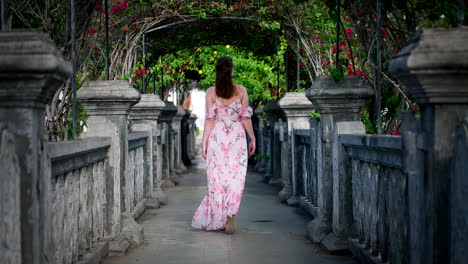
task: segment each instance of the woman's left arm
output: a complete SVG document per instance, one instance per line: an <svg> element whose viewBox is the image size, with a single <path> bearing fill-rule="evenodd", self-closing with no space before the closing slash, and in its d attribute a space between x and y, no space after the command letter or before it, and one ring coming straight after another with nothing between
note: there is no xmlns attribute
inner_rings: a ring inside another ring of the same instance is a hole
<svg viewBox="0 0 468 264"><path fill-rule="evenodd" d="M242 86L243 94L241 102L242 103L243 113L241 114L242 118L242 122L244 127L245 128L250 139L249 150L249 156L253 155L255 153L256 143L256 139L254 134L252 122L251 120L252 110L249 106L249 102L247 92L244 86L243 88Z"/></svg>

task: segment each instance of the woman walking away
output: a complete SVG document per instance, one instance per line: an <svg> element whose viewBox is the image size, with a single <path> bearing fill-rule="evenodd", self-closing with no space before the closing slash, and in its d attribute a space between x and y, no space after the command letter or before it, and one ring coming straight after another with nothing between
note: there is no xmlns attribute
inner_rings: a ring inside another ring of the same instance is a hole
<svg viewBox="0 0 468 264"><path fill-rule="evenodd" d="M207 181L208 189L207 194L193 216L192 227L208 230L224 230L229 234L233 234L236 230L235 216L238 212L246 177L247 163L247 153L246 130L251 140L248 149L248 155L253 155L255 151L255 139L251 120L252 110L248 103L248 95L245 87L234 84L232 79L233 63L230 57L224 56L218 59L216 66L216 86L208 89L206 95L206 114L202 146L202 156L207 162Z"/></svg>

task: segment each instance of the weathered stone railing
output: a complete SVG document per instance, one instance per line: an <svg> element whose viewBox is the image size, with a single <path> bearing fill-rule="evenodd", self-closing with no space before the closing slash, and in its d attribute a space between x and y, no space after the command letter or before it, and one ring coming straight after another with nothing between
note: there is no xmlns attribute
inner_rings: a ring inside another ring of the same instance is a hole
<svg viewBox="0 0 468 264"><path fill-rule="evenodd" d="M420 113L402 112L402 137L365 135L359 112L373 93L368 83L355 76L347 76L338 83L327 77L318 77L306 94L320 116L320 121L305 128L298 128L290 125L292 115L286 113L287 109L296 108L296 114L301 111L298 103L292 100L290 106L284 108L285 116L278 115L273 107L277 102L267 103L264 109L255 110L260 117L269 119L269 127L260 119L259 133L267 138L259 140L259 153L274 158L268 162L258 164L257 169L267 171L266 175L275 177L281 170L283 189L279 194L282 201L305 208L315 218L308 224L309 238L331 251L351 250L356 257L364 263L410 263L414 264L431 263L467 263L468 211L466 204L468 189L467 165L468 159L468 46L464 45L468 40L468 29L464 27L455 29L432 29L419 32L402 51L391 61L390 69L414 97L421 109ZM288 155L281 158L282 163L278 165L277 152L281 141L275 140L278 135L279 120L284 118L289 130L292 126L294 137L288 142L290 153L284 146L280 149ZM303 104L302 117L311 111ZM292 194L288 193L288 181L292 182ZM308 124L302 120L301 125Z"/></svg>
<svg viewBox="0 0 468 264"><path fill-rule="evenodd" d="M108 152L111 142L110 138L89 138L81 140L48 143L48 151L51 162L51 175L45 181L45 224L44 228L45 240L45 250L44 254L49 263L75 263L79 260L83 261L95 257L102 258L107 255L108 247L107 235L109 234L109 223L107 208L108 201L107 196L110 179Z"/></svg>
<svg viewBox="0 0 468 264"><path fill-rule="evenodd" d="M148 151L152 151L150 146L147 145L148 134L145 132L133 132L129 133L128 142L128 152L127 166L128 170L126 174L126 198L129 197L125 201L127 210L136 220L143 213L146 207L146 198L152 198L153 182L152 173L149 171L152 160L145 159L145 155Z"/></svg>
<svg viewBox="0 0 468 264"><path fill-rule="evenodd" d="M293 191L292 196L299 198L300 206L307 211L311 216L316 217L317 215L318 192L317 169L317 155L321 151L317 149L318 129L319 121L315 118L311 118L310 123L311 129L294 130L293 133L294 137L291 143L292 147L291 159L292 163L292 179Z"/></svg>
<svg viewBox="0 0 468 264"><path fill-rule="evenodd" d="M0 32L0 153L0 191L2 219L0 223L0 263L98 263L109 253L124 253L130 245L139 245L143 240L143 229L135 220L148 208L158 208L160 204L167 204L167 197L161 187L165 179L170 177L169 170L174 171L178 163L168 164L173 159L175 151L181 149L181 140L172 137L180 133L174 133L171 128L181 125L171 123L172 117L166 118L165 133L158 122L160 116L164 119L166 104L153 95L142 95L126 81L103 81L85 82L77 92L77 99L88 115L86 132L77 140L50 143L45 140L49 137L44 132L44 116L45 104L49 103L55 93L71 74L71 66L60 56L53 43L46 35L32 32ZM164 160L169 172L164 174ZM162 152L163 145L167 146L167 152Z"/></svg>
<svg viewBox="0 0 468 264"><path fill-rule="evenodd" d="M345 135L340 135L340 141L344 146L348 159L343 166L348 170L351 177L351 184L352 210L348 213L352 213L352 225L347 232L349 237L348 246L356 256L362 259L370 257L369 261L388 263L408 263L409 259L408 234L408 176L402 171L402 139L398 136Z"/></svg>

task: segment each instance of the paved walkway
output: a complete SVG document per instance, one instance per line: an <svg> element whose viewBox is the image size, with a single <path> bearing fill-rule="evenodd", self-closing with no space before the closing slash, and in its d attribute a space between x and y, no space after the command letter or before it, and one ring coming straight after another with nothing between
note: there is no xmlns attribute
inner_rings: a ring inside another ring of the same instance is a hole
<svg viewBox="0 0 468 264"><path fill-rule="evenodd" d="M190 226L192 215L199 204L206 191L206 179L203 160L195 160L196 164L182 177L180 185L167 191L169 198L169 204L158 209L148 210L139 221L144 226L145 241L142 246L129 250L125 256L114 256L106 259L105 264L155 263L168 264L174 263L181 264L187 263L214 264L234 263L245 264L306 263L329 264L357 264L348 256L336 256L330 255L317 246L310 243L306 236L306 225L310 220L300 209L290 207L279 202L276 197L277 188L261 183L261 176L250 171L247 176L247 183L238 217L238 232L232 236L219 232L206 232L195 229Z"/></svg>

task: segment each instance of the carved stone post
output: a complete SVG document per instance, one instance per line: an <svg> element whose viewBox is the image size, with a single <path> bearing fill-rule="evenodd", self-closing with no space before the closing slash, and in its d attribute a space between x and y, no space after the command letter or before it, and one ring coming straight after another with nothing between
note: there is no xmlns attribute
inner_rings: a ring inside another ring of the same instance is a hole
<svg viewBox="0 0 468 264"><path fill-rule="evenodd" d="M266 168L265 176L265 180L270 184L277 184L281 183L281 172L280 168L281 164L277 162L281 160L281 143L280 123L279 119L284 119L283 113L279 107L277 99L267 102L263 109L268 116L269 124L269 128L268 135L269 139L267 143L267 150L268 160ZM283 123L281 123L281 132L283 132Z"/></svg>
<svg viewBox="0 0 468 264"><path fill-rule="evenodd" d="M125 199L130 199L125 196L126 179L125 174L127 172L128 146L128 123L127 119L131 107L140 101L140 93L129 85L128 81L92 81L84 83L77 93L78 100L88 115L87 130L83 137L112 137L112 143L109 155L110 165L113 177L108 179L107 185L113 190L109 195L108 213L110 220L110 229L107 230L109 236L112 240L110 244L110 251L125 252L129 243L138 244L143 240L142 227L137 224L125 206Z"/></svg>
<svg viewBox="0 0 468 264"><path fill-rule="evenodd" d="M310 119L310 113L315 109L303 92L287 92L283 98L279 100L279 106L284 113L286 118L288 139L284 141L285 145L282 149L282 151L285 155L281 162L283 170L282 175L282 179L284 187L279 194L282 201L286 201L291 205L299 205L299 200L297 196L293 194L293 185L298 183L292 181L292 171L293 167L292 160L292 145L293 129L310 129L309 121Z"/></svg>
<svg viewBox="0 0 468 264"><path fill-rule="evenodd" d="M45 34L33 32L0 32L0 180L0 198L2 202L0 209L2 213L0 224L0 258L3 263L45 263L44 254L44 199L44 182L50 179L50 168L48 164L46 145L47 136L44 124L44 115L45 105L49 103L60 86L70 77L72 72L71 65L64 60L49 37Z"/></svg>
<svg viewBox="0 0 468 264"><path fill-rule="evenodd" d="M173 164L173 144L172 125L172 121L174 117L178 110L176 106L171 102L165 100L165 106L160 115L159 119L162 123L161 138L163 149L162 161L163 165L162 169L163 175L163 182L162 187L165 188L174 187L176 183L180 182L178 176L175 174Z"/></svg>
<svg viewBox="0 0 468 264"><path fill-rule="evenodd" d="M152 183L148 182L146 188L148 188L147 192L149 201L148 206L151 207L159 207L159 204L167 204L167 196L161 188L162 180L162 176L160 172L158 174L158 160L161 159L161 152L159 149L159 145L157 141L159 131L158 130L158 118L162 110L165 106L164 102L160 100L157 95L149 94L142 94L140 102L132 107L130 112L130 116L133 122L132 128L136 131L148 131L150 134L150 144L152 147L152 155L151 168L153 176ZM156 199L156 201L151 201L152 197Z"/></svg>
<svg viewBox="0 0 468 264"><path fill-rule="evenodd" d="M345 212L339 208L346 208L351 206L350 196L351 190L345 185L351 181L347 174L334 173L333 166L334 162L333 151L334 142L338 133L347 133L356 131L353 125L347 127L346 123L360 122L360 112L361 108L373 94L373 92L369 85L358 76L347 76L337 84L331 77L323 76L315 80L313 86L307 91L306 95L320 114L321 130L322 137L320 141L322 154L321 159L322 168L318 170L317 188L318 190L318 216L308 226L310 239L315 242L323 242L326 247L332 251L338 249L342 244L339 237L333 232L332 223L334 223L335 229L341 227L333 218L341 217Z"/></svg>
<svg viewBox="0 0 468 264"><path fill-rule="evenodd" d="M182 106L177 106L177 111L173 119L172 123L172 127L175 133L174 144L174 170L177 174L181 174L185 172L187 170L182 160L182 135L181 122L185 114L185 111Z"/></svg>
<svg viewBox="0 0 468 264"><path fill-rule="evenodd" d="M410 222L410 263L468 263L468 254L466 253L468 232L468 212L466 205L466 195L468 191L468 184L466 167L467 161L459 159L466 156L467 143L466 139L468 116L468 27L448 29L432 29L420 31L414 35L410 42L390 63L390 70L407 88L421 108L420 119L406 115L403 134L406 149L416 147L405 152L413 153L413 157L406 153L405 158L405 171L409 172L408 183Z"/></svg>

